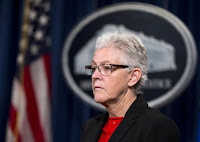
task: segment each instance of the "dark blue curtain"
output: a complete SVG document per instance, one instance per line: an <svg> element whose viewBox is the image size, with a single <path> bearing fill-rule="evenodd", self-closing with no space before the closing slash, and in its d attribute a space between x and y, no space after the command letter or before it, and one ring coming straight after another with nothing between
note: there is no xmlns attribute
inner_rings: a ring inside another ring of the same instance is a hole
<svg viewBox="0 0 200 142"><path fill-rule="evenodd" d="M111 4L123 2L142 2L152 4L163 8L169 11L178 17L187 25L194 37L196 42L198 53L200 49L200 4L200 0L131 0L89 0L85 1L81 0L51 0L51 24L52 46L51 50L52 64L52 98L52 122L53 138L54 142L76 142L80 141L80 134L83 123L88 119L100 113L81 101L74 95L65 81L62 71L61 62L61 54L64 43L67 36L74 26L83 18L97 9ZM0 141L4 142L5 138L6 123L8 115L12 82L12 79L14 72L20 34L21 16L23 5L23 0L0 0L0 79ZM160 109L164 113L176 122L179 128L181 136L181 142L197 142L197 131L199 111L200 90L198 87L198 83L200 83L200 76L199 63L194 77L187 89L183 92L181 96L174 101Z"/></svg>
<svg viewBox="0 0 200 142"><path fill-rule="evenodd" d="M22 7L21 3L17 0L13 1L14 0L0 0L0 141L4 142L6 124L9 110L10 98L12 83L12 81L15 69L17 50L18 52L18 43L20 32L21 13Z"/></svg>

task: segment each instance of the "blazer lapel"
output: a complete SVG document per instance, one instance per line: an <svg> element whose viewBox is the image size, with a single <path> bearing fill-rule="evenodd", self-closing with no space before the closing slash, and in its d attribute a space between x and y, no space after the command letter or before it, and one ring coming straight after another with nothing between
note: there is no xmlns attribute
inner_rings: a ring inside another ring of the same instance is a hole
<svg viewBox="0 0 200 142"><path fill-rule="evenodd" d="M132 127L134 127L134 125L137 121L137 118L140 117L140 116L144 110L144 109L148 107L148 106L145 100L143 95L138 95L137 99L136 99L130 107L125 116L117 128L114 132L109 140L109 142L120 142L121 140L124 136L129 130Z"/></svg>
<svg viewBox="0 0 200 142"><path fill-rule="evenodd" d="M135 124L136 120L135 120L128 118L124 118L120 124L112 135L110 139L109 138L109 142L120 142L123 137L131 127Z"/></svg>
<svg viewBox="0 0 200 142"><path fill-rule="evenodd" d="M92 132L90 140L92 141L90 142L98 142L98 141L100 137L102 132L102 128L103 128L108 118L108 113L106 113L103 117L99 118L97 118L97 124L96 122L97 126L95 127L94 125L95 130Z"/></svg>

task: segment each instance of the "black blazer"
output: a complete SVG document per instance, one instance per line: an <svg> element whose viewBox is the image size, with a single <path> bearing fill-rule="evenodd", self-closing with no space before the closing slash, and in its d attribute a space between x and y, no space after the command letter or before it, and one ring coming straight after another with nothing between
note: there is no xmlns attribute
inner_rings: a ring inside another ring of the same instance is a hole
<svg viewBox="0 0 200 142"><path fill-rule="evenodd" d="M160 112L157 110L148 107L143 95L138 95L137 99L135 100L125 115L125 116L117 128L112 135L109 140L109 142L179 142L180 140L179 133L177 127L175 123ZM91 119L86 122L82 129L81 138L81 142L98 142L99 139L101 135L102 129L106 122L108 118L108 114L107 112Z"/></svg>

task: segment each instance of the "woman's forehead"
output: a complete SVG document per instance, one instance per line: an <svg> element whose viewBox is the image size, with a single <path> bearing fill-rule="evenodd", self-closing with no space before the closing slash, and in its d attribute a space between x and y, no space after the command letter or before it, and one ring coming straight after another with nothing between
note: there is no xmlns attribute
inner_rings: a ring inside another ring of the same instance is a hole
<svg viewBox="0 0 200 142"><path fill-rule="evenodd" d="M119 61L119 60L122 56L123 52L120 50L116 48L108 47L106 48L101 48L96 50L94 54L93 59L92 61L96 63L96 62L101 63L106 62L110 63L114 62Z"/></svg>

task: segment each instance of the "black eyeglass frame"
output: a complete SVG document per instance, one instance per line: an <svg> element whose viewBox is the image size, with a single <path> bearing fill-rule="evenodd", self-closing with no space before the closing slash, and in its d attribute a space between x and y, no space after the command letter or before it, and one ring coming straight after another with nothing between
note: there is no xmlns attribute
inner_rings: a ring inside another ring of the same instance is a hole
<svg viewBox="0 0 200 142"><path fill-rule="evenodd" d="M101 73L101 69L99 67L103 65L110 65L111 67L111 73L114 71L112 70L123 68L129 68L129 66L128 65L124 65L110 64L101 64L97 66L94 71L91 70L91 74L92 76L95 71L96 71L97 67L98 69L101 74L101 75L105 76L109 76L112 74L109 75L105 75ZM88 69L92 69L92 66L94 65L86 65L85 68L85 70ZM116 68L113 68L114 67Z"/></svg>

